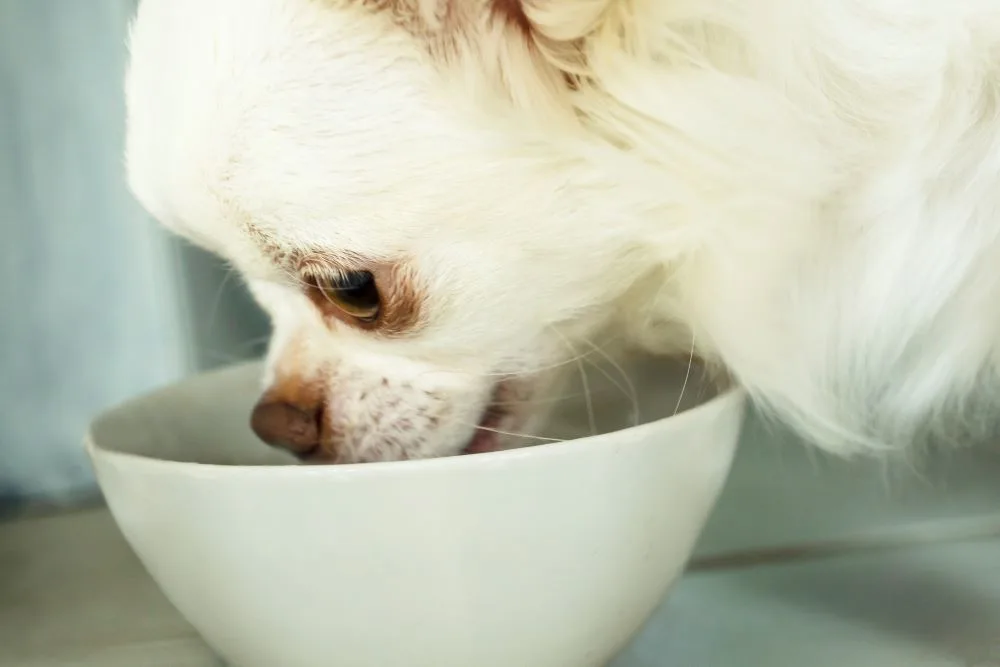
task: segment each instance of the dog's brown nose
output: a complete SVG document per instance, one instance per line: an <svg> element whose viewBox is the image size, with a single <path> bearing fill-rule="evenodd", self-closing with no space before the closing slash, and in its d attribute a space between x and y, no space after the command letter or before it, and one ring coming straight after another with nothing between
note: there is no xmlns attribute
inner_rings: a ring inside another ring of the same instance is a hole
<svg viewBox="0 0 1000 667"><path fill-rule="evenodd" d="M251 428L261 440L272 446L286 449L302 459L315 452L320 447L320 410L316 408L305 408L283 401L264 398L254 407L251 417Z"/></svg>

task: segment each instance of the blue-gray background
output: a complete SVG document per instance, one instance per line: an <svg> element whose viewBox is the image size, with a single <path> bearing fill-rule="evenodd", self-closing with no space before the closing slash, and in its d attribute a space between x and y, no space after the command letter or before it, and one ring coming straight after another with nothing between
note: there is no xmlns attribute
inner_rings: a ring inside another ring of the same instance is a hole
<svg viewBox="0 0 1000 667"><path fill-rule="evenodd" d="M68 501L93 494L93 480L80 443L92 414L133 394L170 381L195 370L254 353L267 326L238 283L218 262L170 238L148 219L129 194L122 174L123 106L122 82L126 56L125 35L136 0L0 0L0 413L0 507L27 501Z"/></svg>

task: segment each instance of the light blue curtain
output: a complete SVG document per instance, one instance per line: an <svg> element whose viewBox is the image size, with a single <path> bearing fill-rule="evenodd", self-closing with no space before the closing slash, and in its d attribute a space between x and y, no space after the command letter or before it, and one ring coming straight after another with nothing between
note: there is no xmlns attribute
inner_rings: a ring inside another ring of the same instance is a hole
<svg viewBox="0 0 1000 667"><path fill-rule="evenodd" d="M124 39L134 0L0 0L0 277L0 499L69 499L93 491L93 480L80 443L87 423L96 411L140 391L178 377L195 363L182 313L190 300L177 279L175 247L145 216L127 192L122 177Z"/></svg>

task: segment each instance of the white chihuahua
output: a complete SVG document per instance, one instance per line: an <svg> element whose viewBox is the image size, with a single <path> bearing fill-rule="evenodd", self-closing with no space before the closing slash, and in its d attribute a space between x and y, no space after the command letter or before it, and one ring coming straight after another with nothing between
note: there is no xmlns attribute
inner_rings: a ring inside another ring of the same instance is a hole
<svg viewBox="0 0 1000 667"><path fill-rule="evenodd" d="M133 27L128 82L127 164L133 192L159 221L238 267L274 324L266 391L252 418L260 437L316 462L351 462L432 457L511 446L531 431L565 361L603 351L606 339L666 354L696 355L745 387L756 402L824 448L843 454L896 451L932 440L974 441L991 435L1000 418L1000 6L996 0L143 0Z"/></svg>

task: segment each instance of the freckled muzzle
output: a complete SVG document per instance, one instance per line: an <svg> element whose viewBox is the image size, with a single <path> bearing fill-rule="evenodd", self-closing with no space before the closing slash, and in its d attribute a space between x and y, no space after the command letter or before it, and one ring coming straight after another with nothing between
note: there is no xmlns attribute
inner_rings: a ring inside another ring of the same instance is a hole
<svg viewBox="0 0 1000 667"><path fill-rule="evenodd" d="M325 421L329 421L327 407L317 391L278 391L272 388L263 395L250 412L250 427L259 439L270 446L288 451L303 462L332 464L343 461L336 440ZM497 383L469 439L457 453L464 454L486 453L503 449L510 429L517 420L517 407L526 394L523 386L511 378ZM293 385L286 382L285 389L304 389ZM404 459L409 457L407 452L397 452ZM391 402L386 406L391 407L398 404ZM350 433L340 432L341 438Z"/></svg>

